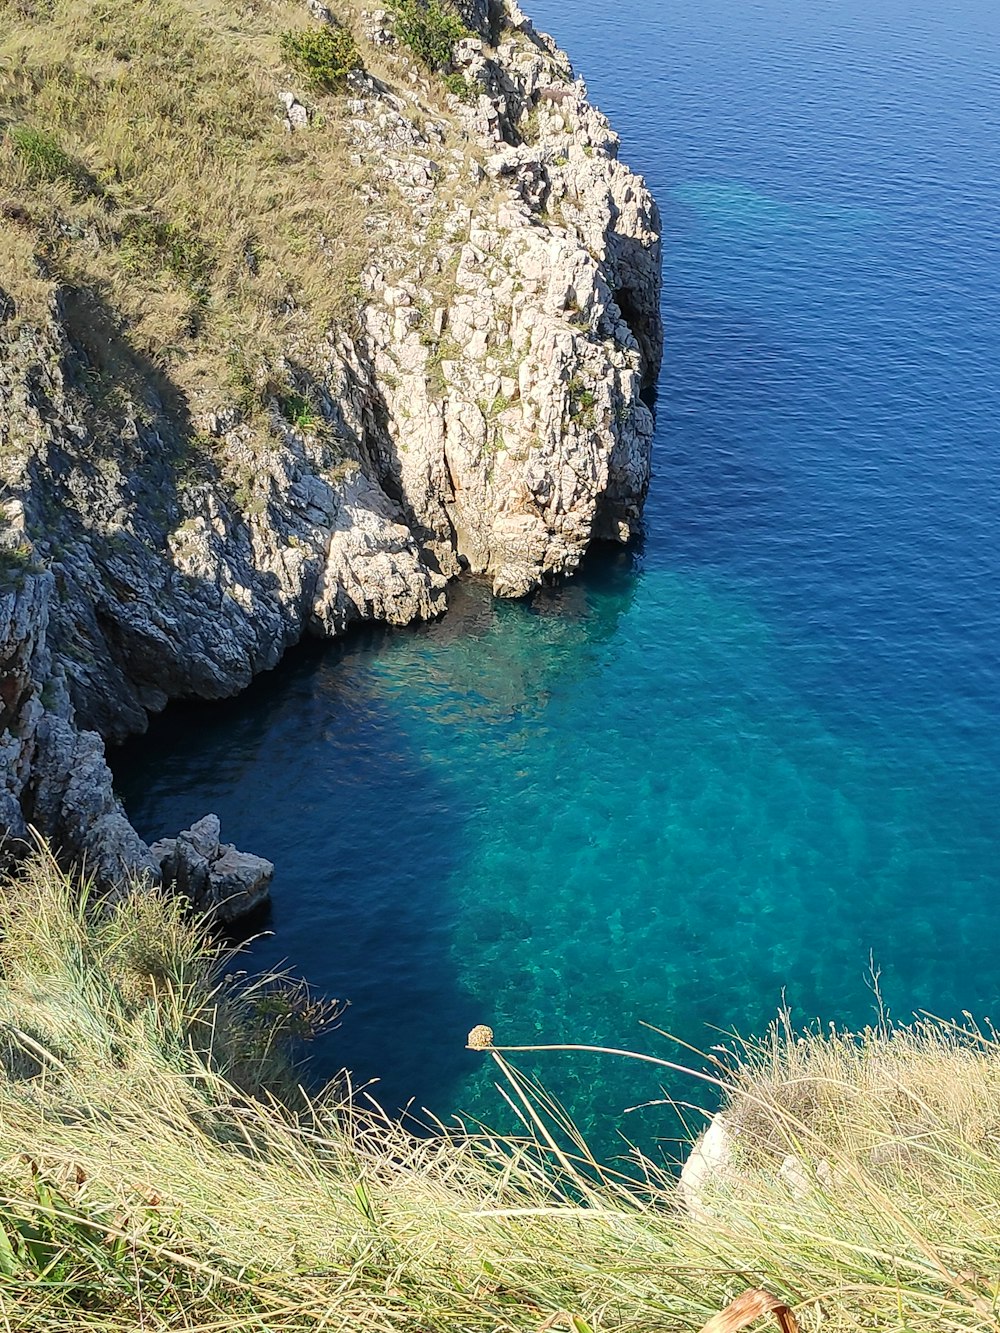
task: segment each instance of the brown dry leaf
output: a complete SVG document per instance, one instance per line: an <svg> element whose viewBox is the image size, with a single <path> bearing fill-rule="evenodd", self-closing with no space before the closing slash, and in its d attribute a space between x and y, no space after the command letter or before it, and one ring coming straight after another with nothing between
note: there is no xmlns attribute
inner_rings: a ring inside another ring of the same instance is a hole
<svg viewBox="0 0 1000 1333"><path fill-rule="evenodd" d="M762 1288L751 1288L743 1293L707 1322L700 1333L735 1333L767 1314L773 1314L783 1333L799 1333L797 1321L789 1306Z"/></svg>

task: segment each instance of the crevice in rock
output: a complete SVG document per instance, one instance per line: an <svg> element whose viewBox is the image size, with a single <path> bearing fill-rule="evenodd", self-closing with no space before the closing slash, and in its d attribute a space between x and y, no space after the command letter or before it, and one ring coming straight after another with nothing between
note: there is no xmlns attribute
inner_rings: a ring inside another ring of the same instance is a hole
<svg viewBox="0 0 1000 1333"><path fill-rule="evenodd" d="M629 286L622 286L613 291L613 298L619 309L623 320L638 343L642 357L643 388L648 388L655 383L655 378L658 373L662 348L662 330L659 324L658 310L654 315L648 310L648 302L643 302Z"/></svg>

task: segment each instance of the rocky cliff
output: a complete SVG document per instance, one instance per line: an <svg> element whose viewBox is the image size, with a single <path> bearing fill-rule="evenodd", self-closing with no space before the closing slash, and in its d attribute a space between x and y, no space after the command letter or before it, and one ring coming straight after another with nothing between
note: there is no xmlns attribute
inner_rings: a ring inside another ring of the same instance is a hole
<svg viewBox="0 0 1000 1333"><path fill-rule="evenodd" d="M102 746L137 731L173 697L220 698L237 692L306 633L333 637L360 619L402 624L445 611L448 581L464 571L488 578L499 596L524 596L548 577L572 573L593 538L627 541L639 520L648 480L652 418L639 393L657 370L661 353L659 222L644 183L617 159L618 140L555 44L534 29L515 4L466 0L463 35L453 45L447 89L400 46L392 12L359 12L353 22L365 65L350 74L335 124L292 77L275 83L272 102L288 136L346 135L352 162L366 172L365 197L380 243L360 274L356 312L317 338L289 341L276 360L249 369L257 412L229 388L186 394L129 342L98 291L53 281L42 310L28 317L13 296L0 291L0 825L17 841L34 825L110 883L133 869L160 870L116 801ZM312 0L314 24L335 24L335 16Z"/></svg>

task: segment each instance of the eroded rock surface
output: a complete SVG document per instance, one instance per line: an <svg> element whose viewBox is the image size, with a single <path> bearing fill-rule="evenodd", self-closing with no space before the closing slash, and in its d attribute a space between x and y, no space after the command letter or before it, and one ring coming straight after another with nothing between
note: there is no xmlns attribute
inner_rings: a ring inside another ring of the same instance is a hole
<svg viewBox="0 0 1000 1333"><path fill-rule="evenodd" d="M164 885L186 896L195 908L210 913L218 922L231 922L253 911L267 900L275 867L270 861L252 854L239 852L233 845L221 843L220 821L216 815L210 813L176 837L160 840L150 847L150 854L158 866Z"/></svg>

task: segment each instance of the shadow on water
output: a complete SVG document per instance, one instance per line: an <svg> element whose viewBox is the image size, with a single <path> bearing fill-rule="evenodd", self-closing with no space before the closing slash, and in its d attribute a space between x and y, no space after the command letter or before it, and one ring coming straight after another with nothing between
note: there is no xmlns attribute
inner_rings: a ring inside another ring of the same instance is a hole
<svg viewBox="0 0 1000 1333"><path fill-rule="evenodd" d="M472 732L490 765L486 741L504 746L503 733L538 714L556 685L587 669L587 646L611 638L636 582L633 554L609 549L590 556L580 579L541 591L527 604L498 604L481 584L461 583L451 588L449 613L440 621L403 630L363 627L336 644L304 643L236 699L208 704L175 703L152 721L148 733L111 752L116 785L136 828L148 840L174 833L209 811L219 814L224 839L274 860L277 870L269 910L247 922L247 932L265 932L252 943L246 966L253 971L288 965L322 992L351 1001L341 1028L313 1047L309 1066L315 1083L349 1067L357 1083L377 1078L376 1097L391 1110L411 1101L445 1112L461 1102L460 1087L477 1062L464 1048L466 1033L483 1017L483 1006L461 984L453 952L454 921L462 909L450 892L474 848L486 780L470 773L464 758ZM419 734L425 713L435 734L428 740Z"/></svg>
<svg viewBox="0 0 1000 1333"><path fill-rule="evenodd" d="M391 711L369 692L362 678L363 664L385 636L376 633L353 636L343 647L307 644L290 653L279 670L260 678L238 699L209 705L175 704L152 722L148 736L132 741L111 755L118 789L137 828L148 839L174 832L210 810L220 815L224 839L274 860L277 870L269 912L248 922L248 929L271 932L253 943L247 965L251 972L288 965L320 990L352 1002L341 1028L312 1047L310 1066L314 1082L324 1082L345 1065L362 1081L379 1076L378 1097L392 1108L411 1098L436 1103L465 1072L461 1037L468 1031L468 1000L455 980L446 949L450 908L441 893L460 856L466 810L460 793L439 785L394 726ZM391 1063L379 1059L381 1051L391 1051Z"/></svg>

